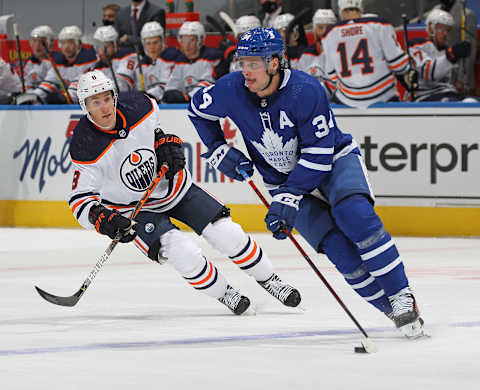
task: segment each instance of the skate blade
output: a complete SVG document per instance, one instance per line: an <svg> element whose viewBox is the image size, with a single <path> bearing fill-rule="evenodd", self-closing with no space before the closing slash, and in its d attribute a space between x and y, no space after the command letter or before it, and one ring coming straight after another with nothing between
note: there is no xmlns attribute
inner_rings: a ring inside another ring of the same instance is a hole
<svg viewBox="0 0 480 390"><path fill-rule="evenodd" d="M399 328L400 331L406 338L411 339L419 339L425 337L431 337L425 330L423 327L423 323L418 319L412 323L408 324L405 325Z"/></svg>

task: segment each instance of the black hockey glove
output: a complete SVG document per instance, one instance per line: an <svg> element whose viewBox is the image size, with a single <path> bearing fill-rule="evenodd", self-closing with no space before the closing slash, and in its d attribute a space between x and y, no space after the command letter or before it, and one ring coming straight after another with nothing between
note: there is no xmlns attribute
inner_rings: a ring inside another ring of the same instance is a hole
<svg viewBox="0 0 480 390"><path fill-rule="evenodd" d="M172 134L164 134L162 130L159 128L155 130L155 151L157 159L157 166L159 170L163 163L168 163L168 170L164 176L168 179L172 179L175 175L178 172L184 168L186 160L182 148L182 140L178 137Z"/></svg>
<svg viewBox="0 0 480 390"><path fill-rule="evenodd" d="M447 59L452 63L456 63L459 59L464 58L469 56L471 51L471 46L470 42L463 41L458 43L457 43L450 47L446 50Z"/></svg>
<svg viewBox="0 0 480 390"><path fill-rule="evenodd" d="M188 95L179 90L166 90L164 94L162 100L163 103L170 104L181 103L185 103L189 102L190 99Z"/></svg>
<svg viewBox="0 0 480 390"><path fill-rule="evenodd" d="M127 218L115 211L107 208L101 205L96 205L91 207L88 217L89 221L94 225L96 230L101 234L106 235L112 239L114 239L117 233L121 232L122 236L119 242L126 243L131 241L136 237L137 233L135 229L139 228Z"/></svg>
<svg viewBox="0 0 480 390"><path fill-rule="evenodd" d="M419 74L417 70L413 69L412 69L408 71L403 75L403 79L406 85L406 89L409 90L416 90L418 87Z"/></svg>

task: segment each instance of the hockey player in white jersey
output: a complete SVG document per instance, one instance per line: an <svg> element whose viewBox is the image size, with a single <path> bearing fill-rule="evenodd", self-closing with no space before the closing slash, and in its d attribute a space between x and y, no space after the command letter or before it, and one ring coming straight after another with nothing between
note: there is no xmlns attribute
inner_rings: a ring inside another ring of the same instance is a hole
<svg viewBox="0 0 480 390"><path fill-rule="evenodd" d="M81 42L82 32L78 26L64 26L58 34L59 45L61 50L55 57L52 55L66 88L73 82L77 80L84 72L94 65L97 59L94 49L87 49L82 47ZM53 67L47 73L45 77L37 88L33 91L42 102L52 104L59 104L68 102L65 97L66 93L61 87L61 83Z"/></svg>
<svg viewBox="0 0 480 390"><path fill-rule="evenodd" d="M219 49L205 46L205 31L204 26L199 22L195 21L193 22L184 22L180 28L178 34L179 41L182 48L183 53L177 58L175 67L166 86L163 101L166 103L181 103L188 102L195 92L202 87L212 85L218 76L216 72L217 67L223 59L222 53Z"/></svg>
<svg viewBox="0 0 480 390"><path fill-rule="evenodd" d="M30 38L30 45L32 49L32 54L26 61L24 67L25 86L26 90L37 88L44 79L51 68L51 63L43 46L42 40L45 42L50 51L52 51L55 37L54 33L50 26L46 25L40 25L31 30Z"/></svg>
<svg viewBox="0 0 480 390"><path fill-rule="evenodd" d="M411 69L407 55L401 48L392 25L385 20L378 18L362 18L362 0L339 0L338 5L343 21L331 26L321 41L326 55L326 70L330 79L336 83L336 90L335 97L340 102L349 106L358 107L366 107L374 103L399 100L396 75L403 78L409 83L415 83L415 70Z"/></svg>
<svg viewBox="0 0 480 390"><path fill-rule="evenodd" d="M124 69L135 68L137 61L135 51L129 47L125 47L119 48L118 43L119 34L112 25L98 27L93 36L93 45L96 52L98 61L88 70L98 70L103 72L109 78L115 81L117 87L120 92L124 92L132 90L128 76L123 73ZM69 84L69 93L75 103L78 103L77 92L78 81L77 80ZM114 73L113 76L110 68L110 63Z"/></svg>
<svg viewBox="0 0 480 390"><path fill-rule="evenodd" d="M428 15L426 21L426 31L428 35L428 39L420 38L413 40L411 43L410 51L420 65L420 72L419 85L415 92L415 101L461 101L465 99L465 95L457 91L452 81L452 70L458 67L458 63L459 59L468 57L470 53L470 43L465 41L457 43L450 47L446 44L448 34L454 23L453 18L448 12L438 9L434 9ZM474 98L467 98L468 101L474 101Z"/></svg>
<svg viewBox="0 0 480 390"><path fill-rule="evenodd" d="M322 37L329 26L335 24L337 20L335 15L331 9L317 9L314 14L312 20L314 36L314 43L306 48L303 52L297 64L297 69L306 72L319 80L322 84L330 96L335 92L335 84L329 81L328 78L325 67L325 54L322 45Z"/></svg>
<svg viewBox="0 0 480 390"><path fill-rule="evenodd" d="M137 90L144 88L149 95L155 97L159 102L163 98L165 87L175 66L177 57L181 54L175 47L166 47L163 27L155 21L145 23L141 31L141 39L145 54L140 63L143 75L143 81L144 85L142 85L142 80L138 66L132 71L130 70L129 76Z"/></svg>
<svg viewBox="0 0 480 390"><path fill-rule="evenodd" d="M170 217L183 222L218 250L226 255L273 296L288 306L297 306L301 299L299 292L277 276L267 255L258 244L231 220L228 208L192 182L191 176L185 168L185 159L180 138L172 134L164 134L160 110L155 100L140 92L131 92L118 97L112 81L99 71L85 73L79 80L78 97L84 115L75 128L70 147L72 161L73 181L69 201L69 205L75 217L84 228L93 229L112 238L119 232L123 234L121 242L133 242L144 255L161 264L168 261L193 288L217 299L237 315L244 313L250 305L250 300L231 286L214 264L205 258L197 244L172 224ZM168 163L168 171L152 193L133 223L127 218L163 163ZM247 164L244 169L251 170Z"/></svg>
<svg viewBox="0 0 480 390"><path fill-rule="evenodd" d="M285 230L296 229L316 251L325 253L341 273L349 285L364 299L387 315L407 337L417 337L423 334L423 324L397 248L374 209L374 199L357 144L350 134L344 133L338 128L325 91L315 78L303 72L284 68L282 61L284 54L284 43L277 30L258 28L243 34L236 48L242 71L231 73L219 79L214 86L200 90L194 96L189 107L189 116L208 151L205 155L209 163L231 178L244 180L238 171L253 162L273 198L265 218L266 226L278 240L286 238ZM227 116L234 121L242 135L250 159L237 149L227 144L219 120Z"/></svg>

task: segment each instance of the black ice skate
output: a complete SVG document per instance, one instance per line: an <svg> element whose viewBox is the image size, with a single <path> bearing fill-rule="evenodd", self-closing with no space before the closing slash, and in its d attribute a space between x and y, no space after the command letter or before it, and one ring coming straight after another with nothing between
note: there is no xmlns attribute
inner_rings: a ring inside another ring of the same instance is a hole
<svg viewBox="0 0 480 390"><path fill-rule="evenodd" d="M250 306L250 300L245 296L241 295L239 291L235 290L234 288L227 284L227 288L224 296L218 299L222 303L230 309L234 314L239 315L243 314Z"/></svg>
<svg viewBox="0 0 480 390"><path fill-rule="evenodd" d="M410 288L411 287L406 287L397 293L389 297L390 302L393 310L387 316L392 319L398 329L408 338L416 338L424 335L424 331L423 327L424 321L419 315L419 311L414 297Z"/></svg>
<svg viewBox="0 0 480 390"><path fill-rule="evenodd" d="M296 307L300 304L301 300L301 296L298 290L288 284L284 282L274 273L270 278L262 282L258 282L263 288L285 305L291 307Z"/></svg>

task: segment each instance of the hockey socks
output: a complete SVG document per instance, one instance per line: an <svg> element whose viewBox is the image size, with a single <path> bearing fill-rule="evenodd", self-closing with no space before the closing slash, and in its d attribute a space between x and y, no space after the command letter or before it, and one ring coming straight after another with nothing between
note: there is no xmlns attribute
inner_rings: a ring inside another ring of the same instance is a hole
<svg viewBox="0 0 480 390"><path fill-rule="evenodd" d="M380 219L368 199L361 195L354 195L339 202L332 210L333 215L338 226L347 237L356 244L358 251L363 262L372 276L376 279L387 296L393 295L409 284L405 272L404 267L396 247L388 232L386 232Z"/></svg>
<svg viewBox="0 0 480 390"><path fill-rule="evenodd" d="M370 273L360 257L357 249L351 241L338 229L333 229L325 238L322 243L322 249L356 293L379 310L385 313L390 313L392 309L389 301L383 290L376 279Z"/></svg>

